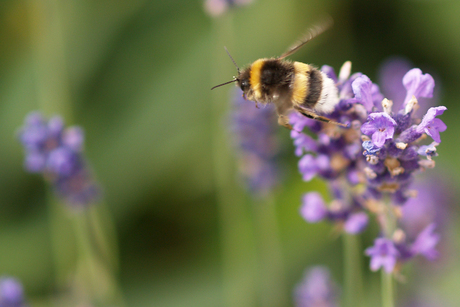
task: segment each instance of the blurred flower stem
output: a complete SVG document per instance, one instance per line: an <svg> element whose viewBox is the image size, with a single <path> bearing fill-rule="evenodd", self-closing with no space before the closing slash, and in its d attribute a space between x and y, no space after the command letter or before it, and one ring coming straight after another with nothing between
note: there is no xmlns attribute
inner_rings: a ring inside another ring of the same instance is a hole
<svg viewBox="0 0 460 307"><path fill-rule="evenodd" d="M381 269L381 280L382 302L382 307L394 307L394 295L393 286L394 288L392 275L391 273L387 273L384 269Z"/></svg>
<svg viewBox="0 0 460 307"><path fill-rule="evenodd" d="M256 306L256 280L255 275L257 264L255 257L255 245L250 214L244 195L237 185L235 173L236 169L226 122L229 109L229 89L224 87L212 91L211 107L212 115L212 152L214 179L216 197L220 218L222 253L224 305L231 307L245 307ZM221 17L213 19L214 40L216 48L212 48L212 84L216 85L231 78L236 72L231 61L224 51L224 46L233 46L233 32L232 13L228 12Z"/></svg>
<svg viewBox="0 0 460 307"><path fill-rule="evenodd" d="M394 307L394 287L393 276L391 272L387 272L383 267L381 270L381 287L382 303L382 307ZM382 215L381 219L382 227L384 234L386 238L390 239L392 238L397 226L397 219L390 200L386 201L385 211Z"/></svg>
<svg viewBox="0 0 460 307"><path fill-rule="evenodd" d="M47 198L49 208L50 228L53 253L53 261L55 265L56 287L60 290L67 288L71 284L71 289L78 304L97 303L97 306L121 306L121 293L116 280L116 272L118 268L118 256L115 241L115 232L111 215L103 204L93 205L75 212L49 191ZM40 1L28 1L32 54L35 64L35 78L38 103L41 111L47 115L54 114L60 114L68 124L74 121L66 59L64 18L62 12L63 1L57 0L42 0ZM78 258L75 264L73 254L67 250L77 250ZM66 305L76 305L69 301ZM74 276L76 280L69 280Z"/></svg>
<svg viewBox="0 0 460 307"><path fill-rule="evenodd" d="M79 259L77 263L77 283L80 278L82 280L81 285L85 294L89 296L88 300L98 306L111 306L114 304L121 306L121 293L113 274L114 269L114 258L112 252L109 258L103 256L109 251L104 251L104 247L108 248L106 244L98 244L98 236L94 234L96 229L101 229L101 225L99 225L99 220L91 217L97 214L95 206L86 211L72 217L79 254Z"/></svg>
<svg viewBox="0 0 460 307"><path fill-rule="evenodd" d="M260 290L261 306L265 307L288 306L289 302L286 291L287 289L283 259L281 242L280 241L275 199L272 193L264 197L262 201L255 201L253 204L255 211L255 216L257 223L257 227L258 233L257 240L259 243L260 275L261 292Z"/></svg>
<svg viewBox="0 0 460 307"><path fill-rule="evenodd" d="M351 234L343 233L342 236L343 240L344 258L344 307L355 307L364 306L363 297L362 263L362 253L361 244L359 236Z"/></svg>

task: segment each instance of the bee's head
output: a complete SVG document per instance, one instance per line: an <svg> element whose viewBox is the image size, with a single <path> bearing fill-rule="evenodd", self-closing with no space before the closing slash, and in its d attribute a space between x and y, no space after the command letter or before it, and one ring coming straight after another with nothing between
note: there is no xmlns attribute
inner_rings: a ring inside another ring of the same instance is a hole
<svg viewBox="0 0 460 307"><path fill-rule="evenodd" d="M250 68L246 68L240 72L237 78L236 78L238 86L240 87L244 94L246 94L250 89Z"/></svg>

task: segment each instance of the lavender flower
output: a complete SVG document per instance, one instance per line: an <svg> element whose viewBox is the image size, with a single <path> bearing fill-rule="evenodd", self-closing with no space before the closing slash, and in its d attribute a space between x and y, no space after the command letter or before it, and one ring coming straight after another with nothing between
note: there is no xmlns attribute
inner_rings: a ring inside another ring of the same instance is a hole
<svg viewBox="0 0 460 307"><path fill-rule="evenodd" d="M398 110L401 109L407 96L411 98L413 94L408 94L408 91L402 81L405 75L413 66L411 62L404 58L396 56L397 57L392 57L383 62L379 70L379 85L385 97L391 97L394 104L393 108ZM413 111L426 112L431 107L436 105L438 101L440 84L438 79L434 78L436 81L436 87L432 93L432 97L426 98L420 96L416 98L418 102L419 109Z"/></svg>
<svg viewBox="0 0 460 307"><path fill-rule="evenodd" d="M311 192L303 195L303 204L301 208L301 216L307 221L312 223L318 222L324 219L328 215L328 210L320 194L316 192Z"/></svg>
<svg viewBox="0 0 460 307"><path fill-rule="evenodd" d="M34 173L41 173L47 180L51 182L56 193L60 197L68 203L79 207L88 205L96 200L100 193L99 188L94 181L86 161L82 153L84 137L82 129L77 127L64 128L64 124L61 118L57 116L46 121L39 112L33 112L26 117L24 126L20 129L19 138L25 149L25 167L27 171Z"/></svg>
<svg viewBox="0 0 460 307"><path fill-rule="evenodd" d="M331 278L329 270L325 267L321 266L315 266L305 271L303 280L297 286L294 293L295 299L295 307L338 307L338 290L336 284Z"/></svg>
<svg viewBox="0 0 460 307"><path fill-rule="evenodd" d="M24 294L23 288L20 282L14 278L10 277L0 277L0 307L26 307L25 303Z"/></svg>
<svg viewBox="0 0 460 307"><path fill-rule="evenodd" d="M371 262L370 267L372 271L376 271L381 267L383 267L387 273L391 273L395 266L399 253L394 244L391 240L383 238L379 238L375 240L374 246L369 248L365 251L366 255L371 256Z"/></svg>
<svg viewBox="0 0 460 307"><path fill-rule="evenodd" d="M381 148L385 143L386 139L392 139L395 131L394 127L397 125L396 121L387 114L383 112L377 113L371 113L368 118L368 121L361 126L361 132L366 135L372 135L372 142L377 148Z"/></svg>
<svg viewBox="0 0 460 307"><path fill-rule="evenodd" d="M291 133L299 160L299 170L304 180L308 181L317 176L327 181L334 199L327 205L314 194L310 193L305 196L301 211L304 218L309 222L316 222L326 219L343 226L344 231L351 233L359 233L367 227L369 213L376 215L382 230L388 236L377 238L374 247L367 249L366 253L371 257L371 269L376 270L382 266L388 273L394 269L396 263L406 261L417 255L422 255L430 259L435 258L436 253L434 248L440 237L434 233L435 226L430 226L408 241L401 229L389 229L391 223L386 222L387 212L397 217L398 206L404 205L414 194L411 186L417 172L434 166L433 158L437 155L436 148L441 142L440 133L446 130L446 125L439 118L447 108L443 107L431 107L421 121L415 114L419 97L431 97L434 89L434 80L430 75L424 74L418 69L409 70L401 79L407 93L396 98L405 100L394 103L401 107L393 111L393 101L383 98L378 86L366 76L360 73L350 75L351 65L348 61L342 68L338 79L332 68L325 66L321 70L336 81L340 100L333 113L328 115L331 119L349 124L350 128L346 129L334 125L317 122L295 113L291 114L290 121L294 129ZM427 145L421 142L426 134L435 141ZM306 127L310 133L301 133Z"/></svg>
<svg viewBox="0 0 460 307"><path fill-rule="evenodd" d="M433 107L428 110L427 114L423 117L422 121L415 130L418 133L422 133L424 132L431 137L435 142L440 143L441 141L439 132L446 131L447 127L441 120L435 117L442 115L447 108L443 106L438 107Z"/></svg>
<svg viewBox="0 0 460 307"><path fill-rule="evenodd" d="M233 7L242 6L249 4L254 0L205 0L204 6L205 10L209 15L213 17L217 17L223 14L231 8Z"/></svg>
<svg viewBox="0 0 460 307"><path fill-rule="evenodd" d="M234 109L231 115L231 125L232 133L235 137L235 146L238 153L239 169L245 185L254 196L263 197L277 185L279 178L279 173L276 163L276 159L279 149L278 139L275 134L277 130L274 110L270 104L261 109L255 108L253 104L250 104L242 98L242 90L236 89L234 95Z"/></svg>
<svg viewBox="0 0 460 307"><path fill-rule="evenodd" d="M435 224L437 229L440 233L444 233L446 230L446 226L448 223L449 210L448 205L452 199L452 195L445 183L442 177L434 176L436 177L429 180L418 181L414 183L414 190L417 191L416 196L409 199L401 209L400 227L404 232L408 240L414 241L419 234L431 224ZM435 182L440 183L435 185L431 182Z"/></svg>
<svg viewBox="0 0 460 307"><path fill-rule="evenodd" d="M434 79L428 74L423 74L421 70L417 68L415 68L407 72L403 79L403 83L407 91L406 97L404 101L405 106L412 98L414 95L417 99L423 97L431 98L433 95L434 83L435 85Z"/></svg>
<svg viewBox="0 0 460 307"><path fill-rule="evenodd" d="M417 255L419 254L424 256L429 260L435 260L439 254L435 248L435 247L439 241L440 237L438 234L434 233L435 228L436 228L435 224L430 224L419 234L414 242L411 246L410 250L413 255Z"/></svg>
<svg viewBox="0 0 460 307"><path fill-rule="evenodd" d="M350 214L350 215L345 222L344 227L345 232L352 234L356 234L360 233L365 230L365 229L368 225L369 219L366 213L362 212L358 212L356 213Z"/></svg>

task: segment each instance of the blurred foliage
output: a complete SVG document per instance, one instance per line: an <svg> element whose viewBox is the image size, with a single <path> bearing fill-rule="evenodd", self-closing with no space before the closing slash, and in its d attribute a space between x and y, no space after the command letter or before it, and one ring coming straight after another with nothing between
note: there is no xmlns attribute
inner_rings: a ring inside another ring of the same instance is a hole
<svg viewBox="0 0 460 307"><path fill-rule="evenodd" d="M86 134L86 153L104 189L105 198L115 216L121 255L121 280L128 306L223 306L218 212L211 160L213 122L211 86L230 79L231 75L212 76L215 62L225 68L222 72L235 71L222 46L227 40L216 32L218 22L205 15L201 1L90 0L50 1L5 0L0 2L0 142L0 192L2 203L0 210L0 273L16 276L23 281L32 306L50 306L48 298L53 292L53 270L45 185L38 176L27 174L22 168L23 154L15 135L28 111L45 108L39 98L42 88L48 89L50 105L45 111L49 115L60 111L51 104L62 96L61 90L67 91L73 115L64 114L66 121L83 127ZM375 81L380 63L390 56L402 54L424 70L432 71L442 87L441 103L449 109L441 118L448 126L439 148L438 169L456 192L460 179L460 165L457 161L459 126L455 124L460 94L460 2L428 0L396 1L349 1L255 0L253 4L232 12L234 37L228 39L227 47L240 66L256 59L280 54L323 14L328 13L334 18L335 26L292 58L319 66L325 63L338 69L345 60L353 61L353 71L361 71ZM298 214L301 193L314 189L326 190L320 181L304 183L298 174L288 132L280 128L280 136L286 139L284 152L285 182L276 192L277 205L288 283L292 289L308 265L327 264L339 281L342 275L341 241L331 235L331 227L325 224L307 225ZM460 266L450 260L458 257L458 227L453 224L448 242L450 256L442 259L446 263L428 284L454 306L460 305L460 297L455 292L460 282ZM365 277L369 288L369 302L375 302L379 277L369 272ZM370 228L364 236L363 246L368 246L378 230ZM453 221L458 221L456 202L452 199ZM408 275L408 284L401 287L403 292L415 281ZM230 88L219 88L226 96ZM67 257L73 257L73 251L69 248Z"/></svg>

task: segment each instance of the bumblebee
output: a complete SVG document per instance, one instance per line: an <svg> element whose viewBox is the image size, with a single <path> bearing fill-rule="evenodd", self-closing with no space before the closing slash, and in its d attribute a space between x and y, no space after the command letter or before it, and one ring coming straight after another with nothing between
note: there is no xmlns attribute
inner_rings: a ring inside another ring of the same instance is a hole
<svg viewBox="0 0 460 307"><path fill-rule="evenodd" d="M346 127L347 125L333 121L321 115L332 113L339 101L338 92L334 81L324 73L312 66L301 62L293 62L284 59L296 52L308 42L331 26L332 20L327 21L310 29L302 40L277 58L265 58L257 60L247 67L240 71L239 67L225 48L238 71L238 76L231 81L218 85L213 88L234 82L242 89L244 98L255 102L258 108L258 103L266 104L271 102L275 104L278 117L279 124L292 130L292 126L289 123L288 113L294 110L309 118Z"/></svg>

